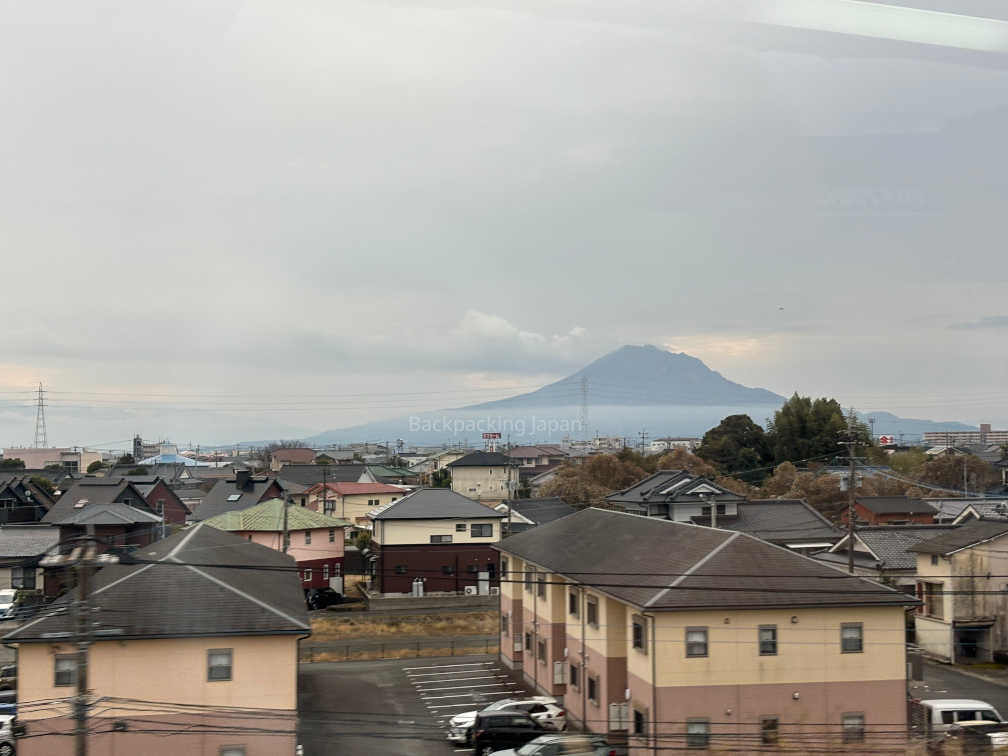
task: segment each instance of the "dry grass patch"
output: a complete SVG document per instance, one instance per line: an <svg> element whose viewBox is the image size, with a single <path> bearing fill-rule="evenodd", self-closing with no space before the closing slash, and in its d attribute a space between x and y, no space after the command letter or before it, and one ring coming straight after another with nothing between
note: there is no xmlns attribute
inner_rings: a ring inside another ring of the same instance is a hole
<svg viewBox="0 0 1008 756"><path fill-rule="evenodd" d="M488 611L423 615L404 615L383 617L379 615L367 613L317 617L312 620L312 642L337 641L366 638L370 639L403 636L422 636L435 637L477 635L495 635L499 628L499 613L495 611Z"/></svg>
<svg viewBox="0 0 1008 756"><path fill-rule="evenodd" d="M496 644L492 644L488 647L458 648L447 647L441 648L434 648L422 647L418 649L406 647L389 649L356 649L351 645L348 649L318 650L313 650L301 658L301 662L348 661L353 661L387 659L404 659L409 658L461 656L495 654L499 653L499 648Z"/></svg>

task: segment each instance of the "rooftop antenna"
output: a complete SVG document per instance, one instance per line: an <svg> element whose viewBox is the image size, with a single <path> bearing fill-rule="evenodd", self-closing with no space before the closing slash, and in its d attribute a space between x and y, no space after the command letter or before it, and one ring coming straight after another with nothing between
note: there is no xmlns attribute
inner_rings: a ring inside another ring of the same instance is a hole
<svg viewBox="0 0 1008 756"><path fill-rule="evenodd" d="M34 448L45 448L47 445L47 438L46 425L44 413L45 401L45 394L41 380L38 387L37 402L37 410L34 443Z"/></svg>

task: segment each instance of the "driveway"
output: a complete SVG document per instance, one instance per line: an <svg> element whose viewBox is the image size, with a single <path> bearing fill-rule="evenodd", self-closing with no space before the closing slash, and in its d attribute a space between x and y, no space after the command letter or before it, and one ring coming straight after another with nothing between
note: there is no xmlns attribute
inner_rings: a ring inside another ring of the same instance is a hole
<svg viewBox="0 0 1008 756"><path fill-rule="evenodd" d="M911 695L916 698L965 698L978 699L992 704L1004 717L1008 717L1008 686L988 682L963 673L948 665L926 661L924 665L924 681L911 684Z"/></svg>
<svg viewBox="0 0 1008 756"><path fill-rule="evenodd" d="M513 694L526 694L526 690L514 681L495 656L469 656L350 662L325 662L299 665L299 741L304 747L304 756L321 756L329 754L366 754L370 756L448 756L457 751L469 753L471 749L459 749L446 741L446 720L452 715Z"/></svg>

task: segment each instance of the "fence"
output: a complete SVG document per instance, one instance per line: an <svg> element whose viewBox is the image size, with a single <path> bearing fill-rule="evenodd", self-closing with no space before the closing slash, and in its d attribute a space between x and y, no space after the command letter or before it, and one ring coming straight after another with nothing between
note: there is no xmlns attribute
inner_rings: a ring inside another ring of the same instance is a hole
<svg viewBox="0 0 1008 756"><path fill-rule="evenodd" d="M359 640L350 640L342 642L314 643L301 644L299 651L299 661L303 663L424 657L479 655L497 654L499 650L498 636L473 636L471 637L438 639L430 638L419 640L401 640L391 639L383 641Z"/></svg>

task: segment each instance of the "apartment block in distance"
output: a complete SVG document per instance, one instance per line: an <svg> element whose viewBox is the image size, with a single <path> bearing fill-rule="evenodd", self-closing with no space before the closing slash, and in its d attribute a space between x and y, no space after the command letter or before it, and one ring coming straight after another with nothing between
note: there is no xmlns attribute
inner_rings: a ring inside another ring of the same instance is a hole
<svg viewBox="0 0 1008 756"><path fill-rule="evenodd" d="M501 541L501 658L542 694L561 696L570 720L628 745L631 754L652 753L652 747L758 749L779 745L794 750L850 747L863 750L875 743L891 743L891 731L906 729L905 606L918 604L912 596L846 573L744 533L590 508Z"/></svg>

